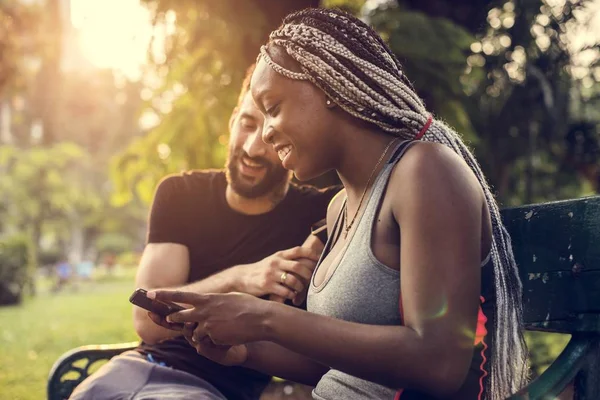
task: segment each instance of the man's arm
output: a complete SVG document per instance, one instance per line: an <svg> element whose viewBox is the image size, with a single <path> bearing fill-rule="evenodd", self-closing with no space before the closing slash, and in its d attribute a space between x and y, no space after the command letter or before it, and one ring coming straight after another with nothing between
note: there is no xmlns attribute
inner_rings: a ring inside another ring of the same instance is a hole
<svg viewBox="0 0 600 400"><path fill-rule="evenodd" d="M316 236L310 235L302 246L278 252L256 263L234 266L202 280L187 284L190 269L188 248L184 245L172 243L150 243L145 248L136 277L136 287L147 289L175 289L198 293L216 293L241 292L258 296L271 295L272 299L283 302L285 299L304 300L296 297L298 292L303 296L323 246ZM180 335L177 331L169 330L157 325L149 318L146 310L134 306L133 316L135 330L143 341L151 344ZM284 285L280 282L282 272L288 272L290 276Z"/></svg>
<svg viewBox="0 0 600 400"><path fill-rule="evenodd" d="M138 269L135 281L136 287L147 289L166 288L174 288L181 287L187 280L189 272L189 255L187 247L181 244L169 243L150 243L145 248ZM133 317L134 327L138 335L144 342L152 344L162 340L174 337L179 335L178 333L161 327L153 323L148 316L147 311L134 305L133 310Z"/></svg>
<svg viewBox="0 0 600 400"><path fill-rule="evenodd" d="M173 243L150 243L145 247L136 277L136 287L147 289L169 288L204 293L224 293L238 290L240 275L236 274L232 268L210 277L190 284L186 284L190 270L188 249L184 245ZM178 333L161 327L152 322L148 316L147 311L139 307L134 307L133 316L135 330L144 342L153 344L159 341L178 336Z"/></svg>
<svg viewBox="0 0 600 400"><path fill-rule="evenodd" d="M188 283L190 270L189 251L187 245L190 233L186 226L185 216L189 214L188 206L184 199L188 198L182 192L186 187L178 176L164 178L157 188L150 214L149 223L148 244L144 250L136 278L136 287L147 289L177 289L199 293L223 293L236 291L259 296L270 295L273 300L282 302L286 299L291 299L300 304L323 247L322 243L311 234L303 246L278 252L256 263L234 266L197 282ZM153 343L177 336L179 333L158 326L149 318L146 311L138 307L134 307L133 316L135 330L145 343ZM281 281L283 272L289 272L284 285Z"/></svg>

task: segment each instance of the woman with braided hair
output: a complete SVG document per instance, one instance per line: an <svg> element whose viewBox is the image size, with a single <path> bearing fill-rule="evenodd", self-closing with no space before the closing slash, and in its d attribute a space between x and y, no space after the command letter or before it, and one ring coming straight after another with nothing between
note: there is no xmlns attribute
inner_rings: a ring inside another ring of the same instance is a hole
<svg viewBox="0 0 600 400"><path fill-rule="evenodd" d="M510 239L501 222L498 207L475 158L455 131L429 114L390 49L370 27L345 12L326 9L308 9L286 16L282 26L271 34L269 43L261 49L251 84L252 96L264 115L263 140L273 145L284 165L303 181L335 169L345 188L330 204L328 215L329 239L310 284L305 311L239 294L199 294L155 291L156 298L188 303L194 307L169 316L171 322L185 322L184 334L199 353L224 364L248 367L314 386L314 399L502 399L518 390L526 381L526 349L522 334L521 285L512 253ZM280 281L285 285L294 275L283 274Z"/></svg>

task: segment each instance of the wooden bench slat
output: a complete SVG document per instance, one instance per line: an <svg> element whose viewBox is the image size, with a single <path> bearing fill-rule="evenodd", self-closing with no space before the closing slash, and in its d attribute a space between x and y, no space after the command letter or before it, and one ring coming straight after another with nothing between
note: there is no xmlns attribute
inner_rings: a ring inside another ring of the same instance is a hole
<svg viewBox="0 0 600 400"><path fill-rule="evenodd" d="M502 218L511 236L513 249L523 284L524 318L528 329L543 330L568 333L593 331L600 332L598 318L600 311L600 197L586 198L512 208L502 210Z"/></svg>
<svg viewBox="0 0 600 400"><path fill-rule="evenodd" d="M600 313L600 271L586 271L576 278L567 273L550 273L524 282L524 317L527 322L528 326L535 326L543 330L562 332L575 332L592 330L599 331L599 326L589 322L584 314L588 314L592 319ZM563 321L570 321L566 327Z"/></svg>

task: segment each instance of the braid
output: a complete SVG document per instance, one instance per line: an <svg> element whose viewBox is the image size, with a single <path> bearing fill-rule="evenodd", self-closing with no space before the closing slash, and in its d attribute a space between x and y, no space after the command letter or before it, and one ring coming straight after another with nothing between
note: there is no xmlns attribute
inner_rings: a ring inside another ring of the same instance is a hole
<svg viewBox="0 0 600 400"><path fill-rule="evenodd" d="M334 64L342 64L342 69L340 65L338 65L337 70L342 71L346 69L353 74L357 76L357 81L365 84L367 88L378 88L377 84L369 84L374 82L354 62L345 58L336 58L327 52L325 54L329 59L323 61ZM314 54L319 54L319 49L322 45L321 40L306 40L300 39L298 43L302 43L303 49ZM315 19L309 18L303 18L310 22L314 22L315 26L319 27L319 32L314 32L314 36L326 36L333 38L328 32L331 30L331 27ZM342 45L345 49L349 46L358 46L359 51L354 52L359 55L357 56L365 58L362 55L364 52L362 47L363 45L355 39L342 36ZM388 102L392 100L389 96L388 93L378 90L379 94L388 98ZM329 50L335 51L335 46ZM352 56L355 56L349 51L347 52ZM278 35L274 35L273 38L279 37ZM356 43L350 43L352 39ZM374 89L368 89L372 91Z"/></svg>
<svg viewBox="0 0 600 400"><path fill-rule="evenodd" d="M519 278L517 267L515 262L509 235L501 221L500 210L478 163L464 143L452 130L440 121L435 121L423 139L444 144L451 148L465 160L480 182L482 186L491 217L494 239L491 254L494 270L494 282L496 298L496 317L494 343L492 354L492 367L489 385L489 395L490 399L503 398L499 393L507 396L514 393L526 383L526 361L528 356L522 330L523 325L522 310L522 284ZM454 133L454 137L449 136L446 132Z"/></svg>
<svg viewBox="0 0 600 400"><path fill-rule="evenodd" d="M357 118L373 123L388 133L407 140L412 140L426 130L421 140L440 143L450 148L464 159L481 184L489 210L493 229L493 240L491 252L496 300L494 314L492 319L493 329L490 379L486 382L488 398L492 400L500 400L517 391L527 382L525 374L527 355L522 330L522 287L512 250L509 236L501 221L500 212L491 190L476 159L456 132L441 121L435 120L428 126L431 117L408 79L403 72L401 64L380 36L368 25L352 16L339 10L321 9L308 9L289 14L279 29L271 33L269 44L261 48L260 57L277 72L291 79L310 81L326 93L338 106ZM301 72L290 71L274 62L268 52L269 46L278 46L284 49L289 56L299 64Z"/></svg>
<svg viewBox="0 0 600 400"><path fill-rule="evenodd" d="M351 47L355 50L355 54L362 58L373 58L379 62L383 68L389 68L389 72L394 72L388 60L383 57L383 53L380 50L384 48L377 49L377 45L367 46L368 42L373 42L374 38L379 35L373 35L369 26L361 23L361 25L353 24L345 16L340 16L333 18L325 14L319 13L311 13L309 9L301 11L295 13L288 18L284 19L284 25L289 24L303 24L315 27L326 33L328 33L335 37L341 43ZM367 34L360 33L361 27ZM353 35L346 35L349 30ZM311 25L311 20L317 22Z"/></svg>

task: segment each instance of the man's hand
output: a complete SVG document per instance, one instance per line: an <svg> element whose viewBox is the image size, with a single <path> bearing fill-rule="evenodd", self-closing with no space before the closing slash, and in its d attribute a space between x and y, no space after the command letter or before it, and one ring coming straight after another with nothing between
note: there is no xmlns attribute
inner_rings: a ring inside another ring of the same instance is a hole
<svg viewBox="0 0 600 400"><path fill-rule="evenodd" d="M271 300L283 302L287 299L293 300L294 304L301 304L304 299L305 293L320 255L314 248L299 246L286 250L280 251L262 260L255 263L236 267L235 273L240 274L240 291L257 297L269 295Z"/></svg>

